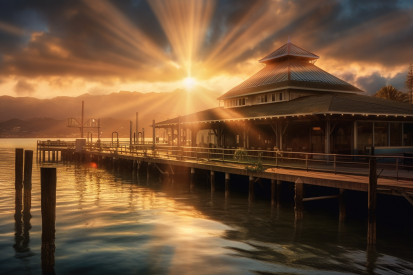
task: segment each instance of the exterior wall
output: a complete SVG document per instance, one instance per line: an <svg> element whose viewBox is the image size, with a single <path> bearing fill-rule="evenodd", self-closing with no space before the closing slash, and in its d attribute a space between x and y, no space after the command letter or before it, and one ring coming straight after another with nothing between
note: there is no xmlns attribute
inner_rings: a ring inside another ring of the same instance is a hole
<svg viewBox="0 0 413 275"><path fill-rule="evenodd" d="M321 92L312 92L301 90L279 90L281 91L267 92L254 95L242 96L234 98L224 100L224 108L233 108L238 107L272 103L289 101L300 97L318 94Z"/></svg>

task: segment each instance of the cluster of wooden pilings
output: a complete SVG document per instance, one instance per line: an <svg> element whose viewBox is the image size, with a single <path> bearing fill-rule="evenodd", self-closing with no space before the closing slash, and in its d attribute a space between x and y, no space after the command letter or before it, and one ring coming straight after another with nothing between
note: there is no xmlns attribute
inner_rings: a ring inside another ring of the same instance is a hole
<svg viewBox="0 0 413 275"><path fill-rule="evenodd" d="M25 248L29 241L29 234L28 232L31 227L30 221L31 217L30 213L32 204L31 194L32 186L33 151L20 148L15 148L15 211L16 233L16 242L15 249L18 251ZM42 241L41 254L43 274L54 274L55 240L56 199L56 183L57 179L56 172L56 168L52 167L41 167L41 205L42 227ZM21 236L21 221L23 215L24 230L22 243L26 243L21 247L21 242L17 240L17 236ZM24 189L24 197L22 195Z"/></svg>
<svg viewBox="0 0 413 275"><path fill-rule="evenodd" d="M169 177L173 181L174 176L183 176L185 173L190 179L189 189L193 189L195 182L195 173L198 169L189 166L181 167L178 162L173 166L165 164L156 163L154 158L152 163L150 158L141 158L116 154L96 154L92 152L87 152L77 153L70 149L61 150L61 159L64 161L72 161L77 162L88 161L96 163L99 166L113 171L133 173L135 175L143 175L145 172L147 179L154 176L154 170L161 177ZM346 219L346 188L339 188L339 194L326 196L312 197L304 197L304 183L299 177L294 183L295 220L300 222L304 217L304 202L311 201L329 199L339 199L339 221L342 222ZM377 165L375 158L371 158L369 163L370 167L369 171L368 200L368 224L367 241L368 247L373 247L376 243L376 217L377 177L376 173ZM282 181L271 179L271 206L280 207L280 199L282 195ZM255 199L254 187L261 179L249 174L248 193L248 201L251 202ZM227 199L230 195L230 189L231 173L225 172L225 196ZM210 188L212 194L216 191L215 183L215 170L208 171L208 178L210 182ZM175 171L179 169L179 172Z"/></svg>

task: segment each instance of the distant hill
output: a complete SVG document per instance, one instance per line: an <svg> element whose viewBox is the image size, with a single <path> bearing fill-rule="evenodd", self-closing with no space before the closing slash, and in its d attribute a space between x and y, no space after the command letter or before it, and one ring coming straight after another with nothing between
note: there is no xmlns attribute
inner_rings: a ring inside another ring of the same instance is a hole
<svg viewBox="0 0 413 275"><path fill-rule="evenodd" d="M76 129L67 128L66 118L81 118L81 102L85 101L85 118L106 118L107 122L112 118L118 123L122 121L126 122L127 129L129 129L129 120L133 120L133 125L135 125L135 113L139 111L139 128L148 128L154 118L156 122L181 115L183 115L218 106L218 102L216 99L220 94L206 89L197 85L190 93L180 88L168 93L146 93L123 91L106 95L92 95L86 94L76 97L57 97L50 99L40 99L28 97L20 97L0 96L0 123L0 131L8 128L7 132L14 127L21 127L20 131L36 132L39 129L50 129L42 132L52 131L57 134L60 130L66 134ZM105 131L105 124L102 124L102 131ZM113 124L109 123L106 127Z"/></svg>

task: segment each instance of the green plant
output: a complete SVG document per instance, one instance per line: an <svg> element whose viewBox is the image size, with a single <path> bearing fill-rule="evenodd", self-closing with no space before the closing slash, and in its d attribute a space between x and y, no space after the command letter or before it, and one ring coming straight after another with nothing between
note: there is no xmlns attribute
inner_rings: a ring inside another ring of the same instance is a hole
<svg viewBox="0 0 413 275"><path fill-rule="evenodd" d="M234 159L238 161L242 161L242 160L246 159L246 158L248 154L246 150L242 148L238 148L235 152L234 155Z"/></svg>
<svg viewBox="0 0 413 275"><path fill-rule="evenodd" d="M265 171L266 169L262 164L261 158L262 154L263 153L259 153L258 158L259 159L248 159L248 164L245 168L246 170L251 171L258 172Z"/></svg>

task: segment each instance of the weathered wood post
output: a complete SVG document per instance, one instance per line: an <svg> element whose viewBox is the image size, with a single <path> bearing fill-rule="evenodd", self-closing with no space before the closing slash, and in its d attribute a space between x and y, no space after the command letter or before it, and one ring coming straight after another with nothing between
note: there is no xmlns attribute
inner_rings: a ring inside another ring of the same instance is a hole
<svg viewBox="0 0 413 275"><path fill-rule="evenodd" d="M42 266L43 272L48 273L52 272L54 267L55 241L55 229L56 207L56 168L41 167L41 204L42 226L42 241L41 254Z"/></svg>
<svg viewBox="0 0 413 275"><path fill-rule="evenodd" d="M153 152L153 156L155 156L156 140L156 136L155 129L156 131L155 124L155 120L153 120L153 125L152 123L153 131L153 144L152 148Z"/></svg>
<svg viewBox="0 0 413 275"><path fill-rule="evenodd" d="M195 182L195 169L193 168L191 168L191 177L190 190L193 190Z"/></svg>
<svg viewBox="0 0 413 275"><path fill-rule="evenodd" d="M150 167L151 163L149 161L147 164L147 181L149 181L150 177Z"/></svg>
<svg viewBox="0 0 413 275"><path fill-rule="evenodd" d="M225 173L225 198L228 198L230 194L230 175L229 173Z"/></svg>
<svg viewBox="0 0 413 275"><path fill-rule="evenodd" d="M33 151L31 150L27 150L25 151L24 160L24 179L23 183L24 185L24 212L25 214L30 213L31 205L31 200L32 180L32 171L33 155Z"/></svg>
<svg viewBox="0 0 413 275"><path fill-rule="evenodd" d="M377 171L376 173L377 166L377 162L376 158L370 158L369 163L369 175L368 198L368 223L367 242L368 246L374 246L376 243L376 215L377 193Z"/></svg>
<svg viewBox="0 0 413 275"><path fill-rule="evenodd" d="M339 204L339 219L340 221L344 221L346 217L346 213L345 198L345 189L340 189Z"/></svg>
<svg viewBox="0 0 413 275"><path fill-rule="evenodd" d="M55 152L56 151L52 151L52 162L55 162L56 161Z"/></svg>
<svg viewBox="0 0 413 275"><path fill-rule="evenodd" d="M277 206L278 208L281 204L281 198L282 186L282 182L281 180L277 180Z"/></svg>
<svg viewBox="0 0 413 275"><path fill-rule="evenodd" d="M45 162L45 151L43 148L42 153L42 162Z"/></svg>
<svg viewBox="0 0 413 275"><path fill-rule="evenodd" d="M271 179L271 204L273 207L276 203L276 181L273 179Z"/></svg>
<svg viewBox="0 0 413 275"><path fill-rule="evenodd" d="M295 209L294 207L295 213L295 219L297 220L301 220L303 217L303 201L304 185L302 180L300 179L302 178L298 178L295 183Z"/></svg>
<svg viewBox="0 0 413 275"><path fill-rule="evenodd" d="M23 157L24 159L23 153L23 149L21 148L16 148L15 151L15 211L16 215L21 215L22 205L22 198L23 178Z"/></svg>
<svg viewBox="0 0 413 275"><path fill-rule="evenodd" d="M212 171L210 172L211 180L211 193L215 192L215 176L214 171Z"/></svg>
<svg viewBox="0 0 413 275"><path fill-rule="evenodd" d="M249 202L252 202L253 201L255 196L254 191L254 177L250 176L249 177L249 198L248 196Z"/></svg>

